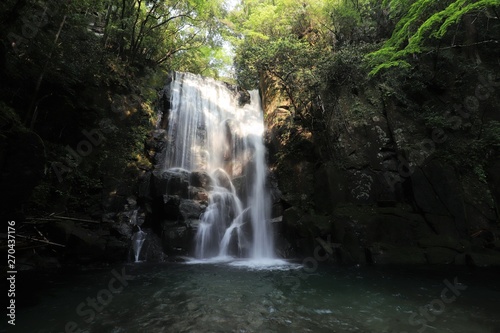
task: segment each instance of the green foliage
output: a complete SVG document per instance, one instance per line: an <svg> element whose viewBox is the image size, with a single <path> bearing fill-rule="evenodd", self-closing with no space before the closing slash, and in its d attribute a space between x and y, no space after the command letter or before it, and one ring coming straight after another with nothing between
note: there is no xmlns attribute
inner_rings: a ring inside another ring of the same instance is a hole
<svg viewBox="0 0 500 333"><path fill-rule="evenodd" d="M325 60L323 56L324 52L304 40L290 36L282 38L271 38L267 40L247 41L240 46L236 54L236 71L239 83L243 86L249 88L256 87L261 77L270 77L275 79L284 95L288 97L294 112L300 117L304 117L310 107L314 104L320 82L318 72Z"/></svg>
<svg viewBox="0 0 500 333"><path fill-rule="evenodd" d="M241 3L229 16L235 36L239 36L241 40L235 40L236 48L234 66L238 83L244 87L250 89L257 87L262 78L271 78L276 81L278 87L289 100L294 113L304 120L311 109L317 104L318 88L321 80L318 74L322 65L330 55L333 43L332 34L328 27L329 17L325 1L272 0L246 0Z"/></svg>
<svg viewBox="0 0 500 333"><path fill-rule="evenodd" d="M195 53L198 48L209 47L220 50L222 46L220 31L225 30L220 20L224 13L221 0L206 1L202 0L87 0L66 3L52 15L45 14L43 24L36 31L35 38L23 39L23 43L16 48L16 52L25 62L34 59L48 59L52 69L45 72L51 72L54 68L69 75L61 78L74 85L86 73L75 73L87 71L86 67L102 64L105 58L119 59L127 64L139 67L163 65L167 70L188 67L177 54L181 53L188 54ZM0 7L0 17L18 17L6 20L0 24L4 34L15 32L22 35L26 18L39 17L44 13L43 8L36 3L21 1ZM210 62L210 58L217 58L218 62L226 59L218 53L197 52L196 60L202 64ZM61 39L54 38L61 27ZM196 64L192 67L194 72L202 65ZM59 61L58 57L70 60L65 62ZM31 22L32 26L37 27L35 22ZM188 61L193 64L193 57ZM43 66L44 61L38 63Z"/></svg>
<svg viewBox="0 0 500 333"><path fill-rule="evenodd" d="M326 84L325 89L335 89L336 92L338 88L348 85L349 86L356 86L362 83L366 76L366 70L364 67L363 58L366 53L374 48L369 44L361 44L359 45L346 45L337 52L331 55L325 64L321 76Z"/></svg>
<svg viewBox="0 0 500 333"><path fill-rule="evenodd" d="M267 39L270 37L283 37L294 35L299 37L311 29L316 29L319 33L328 18L324 10L327 1L272 0L244 0L230 13L228 18L234 31L246 38L257 39Z"/></svg>
<svg viewBox="0 0 500 333"><path fill-rule="evenodd" d="M104 28L104 39L105 47L115 50L121 57L131 63L154 63L167 65L171 70L176 65L181 67L187 64L179 64L179 57L173 58L178 54L189 54L194 50L205 46L220 47L215 29L220 27L217 18L222 15L221 2L216 0L210 1L195 1L191 0L179 1L163 1L157 0L151 1L136 0L132 1L117 1L116 6L107 8L106 17L107 24ZM206 61L203 53L198 53L196 58L202 62ZM192 57L186 57L190 62L194 61Z"/></svg>
<svg viewBox="0 0 500 333"><path fill-rule="evenodd" d="M444 1L422 0L417 0L410 5L406 14L404 14L397 24L391 37L386 41L381 49L369 54L367 58L373 68L369 75L375 75L381 71L388 68L401 66L406 67L410 66L407 57L421 53L428 49L429 41L435 39L440 39L444 37L452 25L457 23L463 16L469 13L492 7L500 6L500 0L475 0L471 4L469 0L450 0ZM400 0L387 1L392 11L401 12L404 7L408 6L408 2L403 4Z"/></svg>
<svg viewBox="0 0 500 333"><path fill-rule="evenodd" d="M275 81L283 96L287 97L295 121L299 120L303 126L312 128L330 118L334 103L330 97L333 91L343 85L348 84L353 87L359 84L368 74L363 66L363 58L366 52L373 50L372 43L383 36L390 25L379 2L371 0L350 1L342 0L307 1L282 0L246 0L229 15L235 36L242 38L233 42L236 46L235 70L238 83L247 88L256 88L260 80L269 78Z"/></svg>
<svg viewBox="0 0 500 333"><path fill-rule="evenodd" d="M335 36L335 42L337 46L342 46L346 44L356 44L360 42L368 43L376 41L382 37L385 37L386 30L390 29L390 23L386 12L379 1L369 0L358 0L354 1L348 0L330 0L325 8L330 17L333 32Z"/></svg>

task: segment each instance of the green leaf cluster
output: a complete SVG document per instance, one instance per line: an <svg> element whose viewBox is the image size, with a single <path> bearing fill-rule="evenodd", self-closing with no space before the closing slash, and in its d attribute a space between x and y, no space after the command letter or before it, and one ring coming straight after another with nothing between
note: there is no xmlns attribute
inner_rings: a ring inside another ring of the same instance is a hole
<svg viewBox="0 0 500 333"><path fill-rule="evenodd" d="M466 14L476 11L484 10L489 7L496 7L500 6L500 0L447 0L443 1L425 0L417 0L410 4L408 1L392 0L384 3L389 5L391 12L401 13L405 7L409 9L399 20L391 36L378 51L368 54L367 58L373 68L369 74L375 75L382 70L394 67L410 67L409 56L415 55L428 50L429 40L438 40L444 37L452 25L456 24Z"/></svg>

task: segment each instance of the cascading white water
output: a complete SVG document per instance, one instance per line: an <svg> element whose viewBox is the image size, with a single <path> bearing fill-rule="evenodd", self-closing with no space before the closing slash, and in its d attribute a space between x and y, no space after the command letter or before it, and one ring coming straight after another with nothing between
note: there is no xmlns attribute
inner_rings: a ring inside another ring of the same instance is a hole
<svg viewBox="0 0 500 333"><path fill-rule="evenodd" d="M269 195L265 187L267 171L263 141L264 123L258 91L250 91L250 102L240 106L237 92L226 84L215 80L188 73L175 72L170 85L171 95L167 134L169 144L165 151L164 169L180 168L190 171L204 171L210 174L213 185L209 194L208 206L200 218L201 222L198 228L196 239L196 257L201 258L220 257L234 255L258 259L274 257L272 230L270 226L270 210ZM238 192L233 184L236 178L239 183Z"/></svg>
<svg viewBox="0 0 500 333"><path fill-rule="evenodd" d="M136 210L133 210L130 216L130 221L129 219L130 224L136 226L139 230L133 234L131 238L132 244L132 249L134 253L134 258L136 263L140 261L140 255L142 247L146 239L147 235L148 234L143 231L142 231L138 217L138 209L134 209Z"/></svg>
<svg viewBox="0 0 500 333"><path fill-rule="evenodd" d="M139 226L138 225L139 230L135 233L133 234L132 239L132 245L134 253L135 262L139 262L141 250L144 242L146 238L147 234L141 230Z"/></svg>

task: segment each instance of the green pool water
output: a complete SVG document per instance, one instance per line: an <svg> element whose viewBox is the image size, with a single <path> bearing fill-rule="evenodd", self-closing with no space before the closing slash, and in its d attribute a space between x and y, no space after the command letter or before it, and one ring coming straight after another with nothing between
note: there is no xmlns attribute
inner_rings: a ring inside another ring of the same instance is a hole
<svg viewBox="0 0 500 333"><path fill-rule="evenodd" d="M498 270L489 270L448 267L385 267L381 266L345 267L326 265L311 269L302 267L299 263L284 263L262 266L237 261L208 263L200 262L184 263L130 264L46 280L34 289L31 301L18 308L15 329L9 327L7 332L53 333L68 332L110 333L141 332L339 332L435 332L500 333L500 275Z"/></svg>

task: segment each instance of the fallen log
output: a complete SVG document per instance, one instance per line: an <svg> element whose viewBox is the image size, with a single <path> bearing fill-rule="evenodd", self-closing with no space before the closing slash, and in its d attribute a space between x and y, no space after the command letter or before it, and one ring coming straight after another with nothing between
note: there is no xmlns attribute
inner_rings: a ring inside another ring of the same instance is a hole
<svg viewBox="0 0 500 333"><path fill-rule="evenodd" d="M54 216L51 217L53 218L67 220L82 222L89 223L95 223L100 224L100 222L99 221L84 219L68 217L54 215Z"/></svg>
<svg viewBox="0 0 500 333"><path fill-rule="evenodd" d="M64 245L60 244L44 240L34 238L29 236L25 236L17 234L16 237L18 237L29 240L34 241L40 242L45 244L58 246L63 247L67 247Z"/></svg>
<svg viewBox="0 0 500 333"><path fill-rule="evenodd" d="M76 222L91 223L100 224L100 222L99 221L84 219L69 217L52 215L49 217L45 217L37 218L31 217L33 218L27 218L27 220L32 221L39 221L39 223L53 222L63 220L78 221ZM25 222L23 223L30 224L38 224L35 222Z"/></svg>

